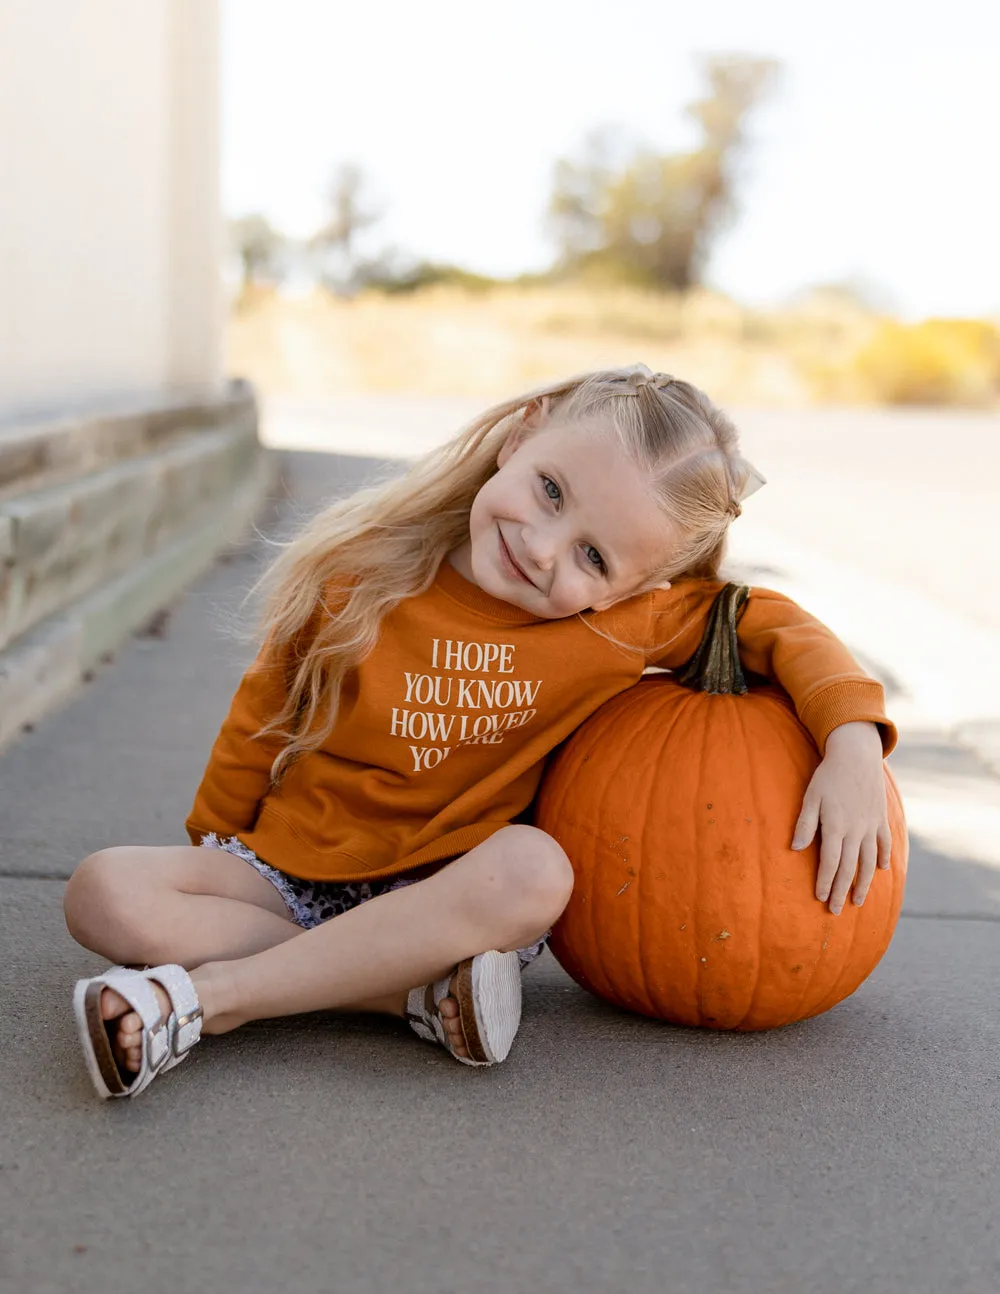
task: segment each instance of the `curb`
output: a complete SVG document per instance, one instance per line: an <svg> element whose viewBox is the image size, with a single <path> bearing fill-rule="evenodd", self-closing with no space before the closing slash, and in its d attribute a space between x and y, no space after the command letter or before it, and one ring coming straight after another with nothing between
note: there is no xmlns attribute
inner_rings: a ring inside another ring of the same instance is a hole
<svg viewBox="0 0 1000 1294"><path fill-rule="evenodd" d="M98 663L159 610L172 601L227 549L242 547L258 513L278 481L279 456L263 450L255 474L227 504L225 513L104 585L19 638L0 658L0 752L18 736L26 724L34 723L70 699Z"/></svg>

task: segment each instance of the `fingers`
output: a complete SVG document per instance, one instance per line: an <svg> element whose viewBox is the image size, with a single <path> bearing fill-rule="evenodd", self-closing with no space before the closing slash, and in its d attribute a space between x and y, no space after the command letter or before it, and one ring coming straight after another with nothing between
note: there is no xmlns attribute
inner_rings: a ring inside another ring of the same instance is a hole
<svg viewBox="0 0 1000 1294"><path fill-rule="evenodd" d="M835 915L840 914L853 882L854 888L853 904L861 906L868 894L880 857L879 838L867 837L859 840L853 837L841 838L830 832L822 841L815 896L822 902L829 900L829 910Z"/></svg>
<svg viewBox="0 0 1000 1294"><path fill-rule="evenodd" d="M868 893L876 869L878 854L878 841L869 837L861 842L858 875L854 886L853 903L859 907L864 901Z"/></svg>
<svg viewBox="0 0 1000 1294"><path fill-rule="evenodd" d="M819 868L817 874L815 894L818 900L825 902L830 898L832 907L832 889L839 873L844 844L844 835L826 824L821 835Z"/></svg>
<svg viewBox="0 0 1000 1294"><path fill-rule="evenodd" d="M819 823L820 804L819 797L812 797L807 790L799 817L796 823L792 841L791 848L797 850L804 848L814 839Z"/></svg>
<svg viewBox="0 0 1000 1294"><path fill-rule="evenodd" d="M878 865L879 869L888 869L890 865L892 841L891 830L887 821L883 821L877 833Z"/></svg>
<svg viewBox="0 0 1000 1294"><path fill-rule="evenodd" d="M831 913L838 915L842 910L856 873L858 863L860 842L856 839L846 838L843 842L836 873L830 893L829 906Z"/></svg>

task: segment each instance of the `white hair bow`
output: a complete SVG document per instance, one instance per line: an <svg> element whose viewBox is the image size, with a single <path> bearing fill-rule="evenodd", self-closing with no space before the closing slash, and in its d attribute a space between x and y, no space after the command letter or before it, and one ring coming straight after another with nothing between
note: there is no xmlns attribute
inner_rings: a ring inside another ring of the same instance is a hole
<svg viewBox="0 0 1000 1294"><path fill-rule="evenodd" d="M746 459L742 457L736 457L732 461L738 473L741 469L745 474L744 484L737 497L741 502L756 492L767 483L766 478Z"/></svg>

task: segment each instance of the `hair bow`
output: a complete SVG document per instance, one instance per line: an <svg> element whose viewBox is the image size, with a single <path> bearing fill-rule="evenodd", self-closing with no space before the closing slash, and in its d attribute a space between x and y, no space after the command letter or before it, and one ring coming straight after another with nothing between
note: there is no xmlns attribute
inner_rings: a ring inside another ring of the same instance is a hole
<svg viewBox="0 0 1000 1294"><path fill-rule="evenodd" d="M742 470L745 474L744 483L737 497L741 502L756 492L767 483L766 479L747 459L740 457L736 457L732 461L737 474Z"/></svg>
<svg viewBox="0 0 1000 1294"><path fill-rule="evenodd" d="M646 386L652 386L657 389L663 389L675 380L673 376L660 372L654 373L641 363L625 376L625 382L632 391L636 391L640 388Z"/></svg>

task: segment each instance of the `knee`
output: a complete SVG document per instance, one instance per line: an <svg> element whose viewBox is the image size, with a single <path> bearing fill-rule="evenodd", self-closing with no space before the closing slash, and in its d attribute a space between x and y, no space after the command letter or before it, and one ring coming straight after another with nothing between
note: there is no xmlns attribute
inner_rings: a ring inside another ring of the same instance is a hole
<svg viewBox="0 0 1000 1294"><path fill-rule="evenodd" d="M74 939L88 947L93 947L127 919L129 875L134 869L128 865L130 851L125 847L112 847L92 853L80 863L67 882L63 905L67 929Z"/></svg>
<svg viewBox="0 0 1000 1294"><path fill-rule="evenodd" d="M557 919L568 903L573 887L574 876L569 860L560 845L546 832L528 825L515 824L505 829L503 843L503 865L495 870L496 881L503 894L503 906L521 927L535 931L538 927L547 928Z"/></svg>

